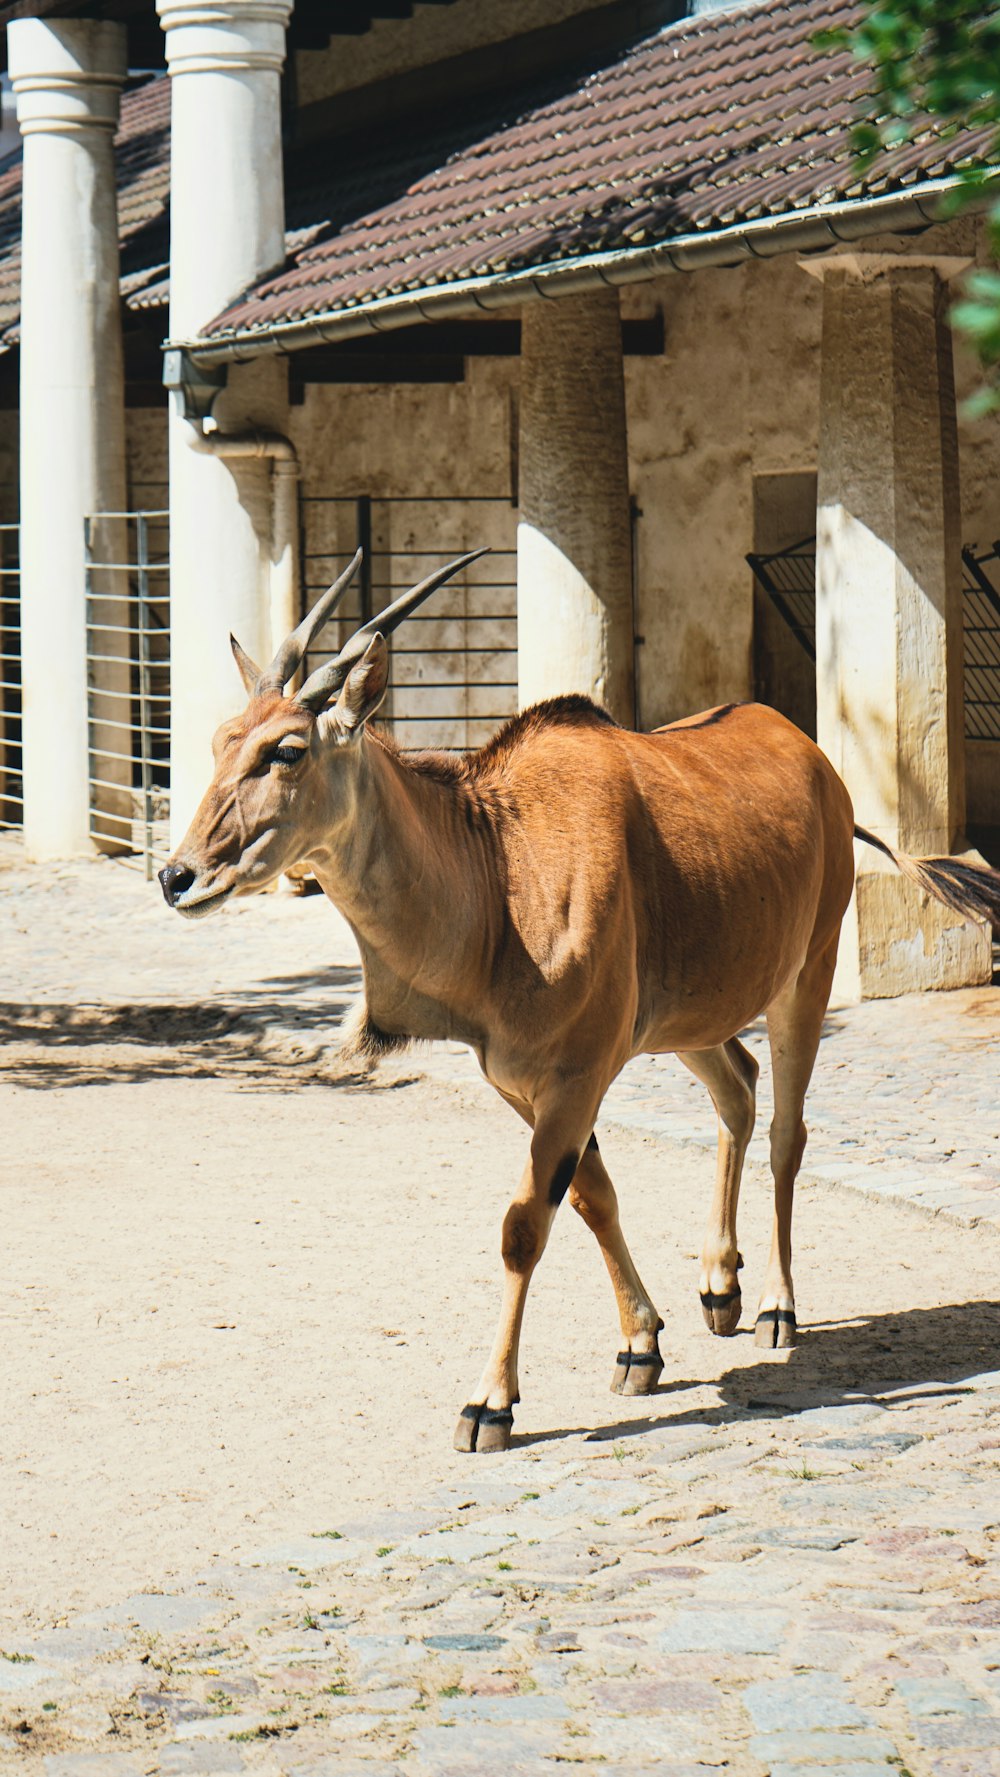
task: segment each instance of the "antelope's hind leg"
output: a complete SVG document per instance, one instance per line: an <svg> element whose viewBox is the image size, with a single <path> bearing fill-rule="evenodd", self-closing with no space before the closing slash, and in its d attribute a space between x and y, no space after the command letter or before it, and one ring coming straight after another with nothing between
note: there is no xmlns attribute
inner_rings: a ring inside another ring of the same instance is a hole
<svg viewBox="0 0 1000 1777"><path fill-rule="evenodd" d="M837 949L836 936L831 945L807 961L796 980L766 1010L772 1061L774 1112L770 1133L771 1165L774 1181L774 1218L771 1248L765 1282L757 1313L755 1343L765 1349L790 1348L798 1342L791 1264L791 1230L794 1187L808 1137L803 1117L804 1100L815 1061L833 978Z"/></svg>
<svg viewBox="0 0 1000 1777"><path fill-rule="evenodd" d="M679 1053L678 1057L708 1089L719 1119L719 1132L716 1181L703 1247L699 1288L703 1315L711 1332L728 1337L737 1331L742 1305L738 1271L742 1263L737 1246L736 1219L743 1163L755 1122L755 1092L759 1068L754 1058L735 1037L720 1046L709 1050Z"/></svg>
<svg viewBox="0 0 1000 1777"><path fill-rule="evenodd" d="M663 1370L657 1335L664 1325L642 1284L621 1230L615 1189L601 1158L596 1136L591 1136L569 1191L570 1203L591 1230L599 1243L616 1296L623 1342L617 1358L611 1385L612 1392L628 1396L653 1394Z"/></svg>
<svg viewBox="0 0 1000 1777"><path fill-rule="evenodd" d="M532 1273L543 1253L557 1208L572 1184L602 1096L602 1092L581 1094L574 1104L530 1107L502 1094L534 1128L529 1160L503 1223L501 1247L504 1275L500 1320L492 1349L478 1386L460 1415L454 1438L455 1450L488 1454L508 1448L513 1430L513 1407L518 1401L518 1348L525 1304Z"/></svg>

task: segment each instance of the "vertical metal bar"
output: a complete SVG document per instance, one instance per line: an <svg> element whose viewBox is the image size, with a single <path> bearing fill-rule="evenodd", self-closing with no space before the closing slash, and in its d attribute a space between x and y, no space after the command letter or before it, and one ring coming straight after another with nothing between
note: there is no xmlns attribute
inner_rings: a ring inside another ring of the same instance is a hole
<svg viewBox="0 0 1000 1777"><path fill-rule="evenodd" d="M149 588L148 522L144 512L136 513L139 677L139 735L143 808L144 842L143 855L146 881L153 879L153 839L152 762L150 756L152 740L149 730L152 724L150 711L151 677Z"/></svg>
<svg viewBox="0 0 1000 1777"><path fill-rule="evenodd" d="M371 495L360 495L356 502L357 545L363 552L359 576L361 624L368 622L372 616L371 509Z"/></svg>
<svg viewBox="0 0 1000 1777"><path fill-rule="evenodd" d="M640 609L639 568L639 522L643 514L634 495L630 496L629 505L630 534L631 604L631 624L633 641L632 710L632 728L638 730L640 705L640 651L646 639L638 630Z"/></svg>
<svg viewBox="0 0 1000 1777"><path fill-rule="evenodd" d="M85 593L86 651L86 678L88 721L88 777L92 780L101 775L93 749L94 741L93 705L92 701L93 681L91 656L92 646L92 631L91 622L94 593L93 581L92 534L92 521L88 514L84 519ZM88 828L93 832L96 796L94 785L91 781L88 785Z"/></svg>

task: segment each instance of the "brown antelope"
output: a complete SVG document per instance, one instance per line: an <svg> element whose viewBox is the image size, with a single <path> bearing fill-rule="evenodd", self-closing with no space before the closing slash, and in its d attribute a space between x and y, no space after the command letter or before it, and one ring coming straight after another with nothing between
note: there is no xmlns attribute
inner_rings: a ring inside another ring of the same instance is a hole
<svg viewBox="0 0 1000 1777"><path fill-rule="evenodd" d="M374 1058L416 1039L457 1039L471 1046L487 1079L532 1129L528 1162L502 1225L503 1295L499 1329L484 1371L457 1423L456 1448L487 1452L508 1447L518 1393L518 1345L527 1289L564 1196L596 1235L615 1290L623 1337L611 1387L623 1395L652 1393L662 1370L657 1334L664 1324L639 1277L620 1228L616 1194L593 1133L606 1089L633 1055L672 1052L706 1085L719 1118L718 1170L701 1260L700 1301L712 1332L733 1334L741 1314L736 1219L742 1165L754 1122L757 1065L736 1034L765 1013L775 1080L770 1145L775 1194L772 1246L755 1328L758 1345L791 1346L797 1337L790 1253L793 1188L807 1138L802 1109L831 987L841 921L853 887L853 836L880 847L911 879L955 909L997 920L1000 876L951 859L911 860L854 826L848 792L818 747L770 707L726 705L647 734L628 732L585 696L562 696L523 712L471 757L432 753L406 757L369 723L385 694L390 664L385 637L473 554L431 576L360 630L297 691L284 693L360 557L287 641L264 673L232 642L250 704L214 737L215 774L185 838L160 877L167 903L192 918L219 909L234 892L261 887L303 860L350 923L361 950L365 994L349 1038L355 1051Z"/></svg>

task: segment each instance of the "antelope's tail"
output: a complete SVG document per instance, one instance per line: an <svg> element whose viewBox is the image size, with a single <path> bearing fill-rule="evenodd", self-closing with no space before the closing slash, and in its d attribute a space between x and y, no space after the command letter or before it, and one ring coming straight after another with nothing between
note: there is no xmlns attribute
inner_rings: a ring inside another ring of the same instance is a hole
<svg viewBox="0 0 1000 1777"><path fill-rule="evenodd" d="M887 856L905 877L943 904L961 915L982 918L989 922L995 935L1000 936L1000 872L986 866L977 866L954 857L917 858L896 851L882 840L856 824L853 836Z"/></svg>

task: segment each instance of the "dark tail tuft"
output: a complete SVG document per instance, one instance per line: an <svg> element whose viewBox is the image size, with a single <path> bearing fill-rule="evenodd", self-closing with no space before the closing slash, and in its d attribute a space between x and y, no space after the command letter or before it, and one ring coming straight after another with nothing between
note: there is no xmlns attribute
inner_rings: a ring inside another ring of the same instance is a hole
<svg viewBox="0 0 1000 1777"><path fill-rule="evenodd" d="M996 935L1000 937L1000 872L985 866L976 866L954 857L916 858L895 851L883 841L859 826L854 826L854 836L887 856L905 877L946 906L964 917L977 917L988 921Z"/></svg>

